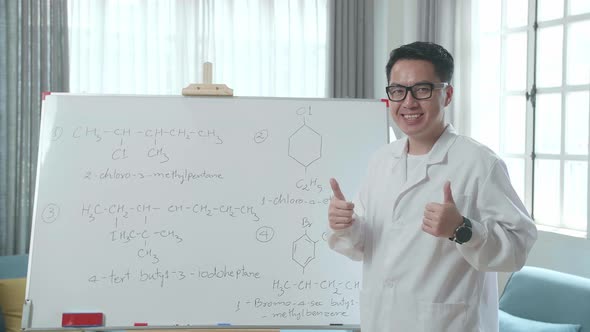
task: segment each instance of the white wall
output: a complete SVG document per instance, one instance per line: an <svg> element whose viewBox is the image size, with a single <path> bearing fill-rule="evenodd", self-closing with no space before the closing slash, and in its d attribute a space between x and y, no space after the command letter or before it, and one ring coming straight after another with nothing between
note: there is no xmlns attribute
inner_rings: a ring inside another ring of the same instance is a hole
<svg viewBox="0 0 590 332"><path fill-rule="evenodd" d="M385 81L384 70L388 57L389 51L403 44L414 40L415 32L414 19L417 9L415 0L375 0L375 62L375 98L384 98L384 91ZM539 231L539 236L528 258L527 265L547 268L590 278L590 240L572 237L545 231ZM499 280L500 292L510 274L507 273L499 273Z"/></svg>
<svg viewBox="0 0 590 332"><path fill-rule="evenodd" d="M563 235L544 231L540 231L538 239L529 256L527 263L529 265L549 268L590 278L590 240Z"/></svg>
<svg viewBox="0 0 590 332"><path fill-rule="evenodd" d="M568 236L546 231L540 230L538 238L529 255L526 265L541 267L590 278L590 240ZM501 293L510 274L508 273L499 273L499 289Z"/></svg>

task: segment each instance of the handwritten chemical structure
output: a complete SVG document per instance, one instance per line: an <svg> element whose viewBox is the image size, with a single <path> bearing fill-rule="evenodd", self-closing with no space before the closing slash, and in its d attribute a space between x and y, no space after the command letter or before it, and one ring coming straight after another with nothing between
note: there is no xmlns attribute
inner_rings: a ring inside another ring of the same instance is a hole
<svg viewBox="0 0 590 332"><path fill-rule="evenodd" d="M128 138L137 136L152 139L154 145L158 145L158 138L179 138L187 140L201 139L213 144L223 144L224 142L221 136L216 133L216 129L212 128L199 129L193 128L152 128L137 130L129 128L112 128L104 129L96 127L86 126L76 126L71 133L71 138L78 139L88 138L96 142L100 142L104 139L111 137L123 138L128 137ZM58 126L53 128L52 133L52 140L58 140L63 137L64 128Z"/></svg>
<svg viewBox="0 0 590 332"><path fill-rule="evenodd" d="M304 120L303 125L298 128L289 138L288 153L289 156L304 167L306 172L310 165L321 158L322 154L322 135L306 124L305 119Z"/></svg>
<svg viewBox="0 0 590 332"><path fill-rule="evenodd" d="M316 241L313 241L308 235L306 231L303 236L301 236L292 243L292 260L296 263L302 267L302 272L305 273L305 269L310 262L316 257Z"/></svg>
<svg viewBox="0 0 590 332"><path fill-rule="evenodd" d="M159 206L155 204L147 203L129 204L131 203L89 203L83 204L81 211L81 215L87 218L88 222L92 223L102 216L107 216L127 218L133 215L140 214L147 214L152 215L158 213L171 215L183 213L195 214L207 217L224 216L228 216L232 218L244 217L250 221L257 222L261 219L252 205L239 204L235 205L229 204L223 204L215 205L208 203L173 203L163 206Z"/></svg>
<svg viewBox="0 0 590 332"><path fill-rule="evenodd" d="M170 160L169 154L167 152L163 147L153 145L153 147L149 147L145 153L145 155L147 158L155 160L162 164L169 162ZM129 148L125 147L123 144L123 139L121 139L121 144L113 149L111 155L111 160L116 161L127 159L130 157L131 153Z"/></svg>
<svg viewBox="0 0 590 332"><path fill-rule="evenodd" d="M159 140L165 139L168 142L173 139L181 139L184 141L192 141L199 140L199 142L207 144L219 145L224 143L223 139L214 128L206 128L202 129L190 128L152 128L136 130L128 127L124 128L109 128L105 129L97 127L87 126L77 126L71 130L70 138L77 141L86 140L96 143L100 143L109 138L119 139L118 145L113 147L110 156L111 160L116 161L121 161L129 159L135 152L126 144L126 140L134 138L147 138L151 140L154 145L145 148L142 155L161 164L167 163L171 160L172 156L164 147L159 145ZM51 141L58 141L63 140L68 136L64 134L65 129L60 126L55 126L51 132Z"/></svg>
<svg viewBox="0 0 590 332"><path fill-rule="evenodd" d="M109 232L109 237L112 242L119 242L125 244L135 240L141 240L146 241L146 240L154 237L161 238L167 238L171 239L175 243L180 243L184 241L183 237L174 230L170 229L163 229L155 231L151 231L147 229L132 229L130 230L114 230Z"/></svg>
<svg viewBox="0 0 590 332"><path fill-rule="evenodd" d="M304 280L285 280L275 279L272 283L272 289L279 298L290 292L295 291L297 292L306 291L312 292L318 290L324 290L336 295L341 295L345 292L355 291L360 289L360 281L350 280L344 280L328 279L319 281L310 279Z"/></svg>
<svg viewBox="0 0 590 332"><path fill-rule="evenodd" d="M312 178L308 180L309 179L298 179L296 182L296 188L302 191L321 193L324 189L322 184L319 181L317 177Z"/></svg>

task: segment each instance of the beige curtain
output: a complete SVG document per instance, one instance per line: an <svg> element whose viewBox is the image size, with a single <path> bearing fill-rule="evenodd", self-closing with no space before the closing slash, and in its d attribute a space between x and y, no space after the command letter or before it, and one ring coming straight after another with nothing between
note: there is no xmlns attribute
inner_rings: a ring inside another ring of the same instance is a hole
<svg viewBox="0 0 590 332"><path fill-rule="evenodd" d="M0 0L0 238L0 255L24 254L28 251L31 226L41 108L41 93L45 91L68 91L67 0Z"/></svg>

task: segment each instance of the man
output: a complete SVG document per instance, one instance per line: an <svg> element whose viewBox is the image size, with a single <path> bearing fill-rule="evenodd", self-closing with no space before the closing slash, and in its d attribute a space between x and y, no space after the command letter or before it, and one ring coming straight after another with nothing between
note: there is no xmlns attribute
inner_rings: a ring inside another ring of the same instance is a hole
<svg viewBox="0 0 590 332"><path fill-rule="evenodd" d="M420 331L498 331L498 306L497 271L518 271L524 264L537 235L535 226L511 185L505 163L488 148L467 137L458 135L453 127L444 121L444 109L451 102L453 95L452 77L454 65L452 56L442 47L433 43L415 42L393 50L386 68L390 115L407 136L379 149L370 160L367 175L354 202L347 202L336 180L330 180L334 196L329 206L330 248L356 260L363 260L363 288L361 292L361 327L363 332Z"/></svg>

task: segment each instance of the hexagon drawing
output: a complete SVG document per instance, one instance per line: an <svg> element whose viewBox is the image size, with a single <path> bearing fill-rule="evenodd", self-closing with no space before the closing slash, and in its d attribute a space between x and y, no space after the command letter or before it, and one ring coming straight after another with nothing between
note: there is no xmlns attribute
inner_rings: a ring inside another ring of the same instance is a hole
<svg viewBox="0 0 590 332"><path fill-rule="evenodd" d="M304 123L301 127L296 130L289 138L289 147L288 152L289 156L305 167L307 167L317 160L321 158L322 150L322 136L310 127Z"/></svg>

